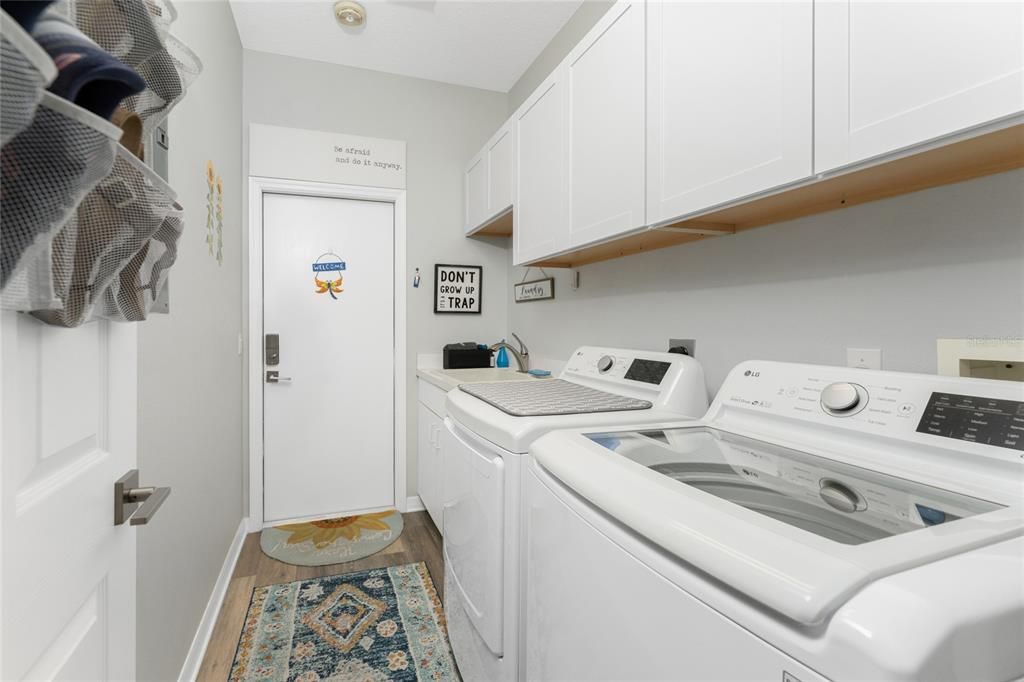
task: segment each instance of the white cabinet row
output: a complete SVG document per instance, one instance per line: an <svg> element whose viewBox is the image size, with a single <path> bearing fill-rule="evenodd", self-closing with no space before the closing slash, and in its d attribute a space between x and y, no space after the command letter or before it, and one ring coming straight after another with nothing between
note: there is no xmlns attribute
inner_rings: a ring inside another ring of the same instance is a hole
<svg viewBox="0 0 1024 682"><path fill-rule="evenodd" d="M514 263L522 264L678 220L895 153L1022 113L1024 102L1024 2L877 2L873 0L791 0L775 2L621 2L612 8L514 114L473 163L467 175L467 222L508 209L503 198L514 195ZM511 156L491 152L492 145L508 142ZM512 179L496 191L491 184Z"/></svg>

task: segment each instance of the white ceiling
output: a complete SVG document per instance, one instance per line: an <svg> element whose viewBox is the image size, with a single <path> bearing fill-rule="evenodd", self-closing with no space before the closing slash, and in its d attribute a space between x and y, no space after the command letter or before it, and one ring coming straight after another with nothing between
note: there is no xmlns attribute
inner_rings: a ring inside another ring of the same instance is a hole
<svg viewBox="0 0 1024 682"><path fill-rule="evenodd" d="M333 0L230 0L243 48L334 63L496 91L507 92L579 6L582 0L362 0L367 12L367 23L361 28L341 28L334 19Z"/></svg>

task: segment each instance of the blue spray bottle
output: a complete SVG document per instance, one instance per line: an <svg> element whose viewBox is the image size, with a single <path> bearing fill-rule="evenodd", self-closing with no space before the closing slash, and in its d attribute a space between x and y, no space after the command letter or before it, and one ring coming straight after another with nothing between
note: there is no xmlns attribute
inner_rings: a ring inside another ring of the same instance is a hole
<svg viewBox="0 0 1024 682"><path fill-rule="evenodd" d="M497 354L495 364L496 368L509 368L509 360L507 351L505 347L500 347ZM506 339L502 339L503 343Z"/></svg>

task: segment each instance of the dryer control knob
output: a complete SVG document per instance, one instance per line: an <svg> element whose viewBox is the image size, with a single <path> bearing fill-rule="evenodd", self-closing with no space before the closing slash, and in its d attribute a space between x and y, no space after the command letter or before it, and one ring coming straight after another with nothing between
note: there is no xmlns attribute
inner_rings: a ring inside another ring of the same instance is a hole
<svg viewBox="0 0 1024 682"><path fill-rule="evenodd" d="M615 360L612 356L604 355L598 360L597 367L600 373L604 373L608 371L614 366Z"/></svg>
<svg viewBox="0 0 1024 682"><path fill-rule="evenodd" d="M838 414L850 412L861 403L861 394L856 384L840 382L830 384L822 390L820 399L822 407L829 413Z"/></svg>

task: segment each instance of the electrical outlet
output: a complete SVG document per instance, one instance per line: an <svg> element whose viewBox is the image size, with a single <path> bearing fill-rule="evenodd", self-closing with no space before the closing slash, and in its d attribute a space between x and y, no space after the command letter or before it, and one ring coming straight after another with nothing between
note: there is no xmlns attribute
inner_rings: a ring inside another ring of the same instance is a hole
<svg viewBox="0 0 1024 682"><path fill-rule="evenodd" d="M882 350L880 349L847 348L847 367L867 369L880 370L882 363Z"/></svg>
<svg viewBox="0 0 1024 682"><path fill-rule="evenodd" d="M696 339L682 339L670 338L669 343L669 349L681 347L685 349L687 355L694 357L695 355Z"/></svg>

